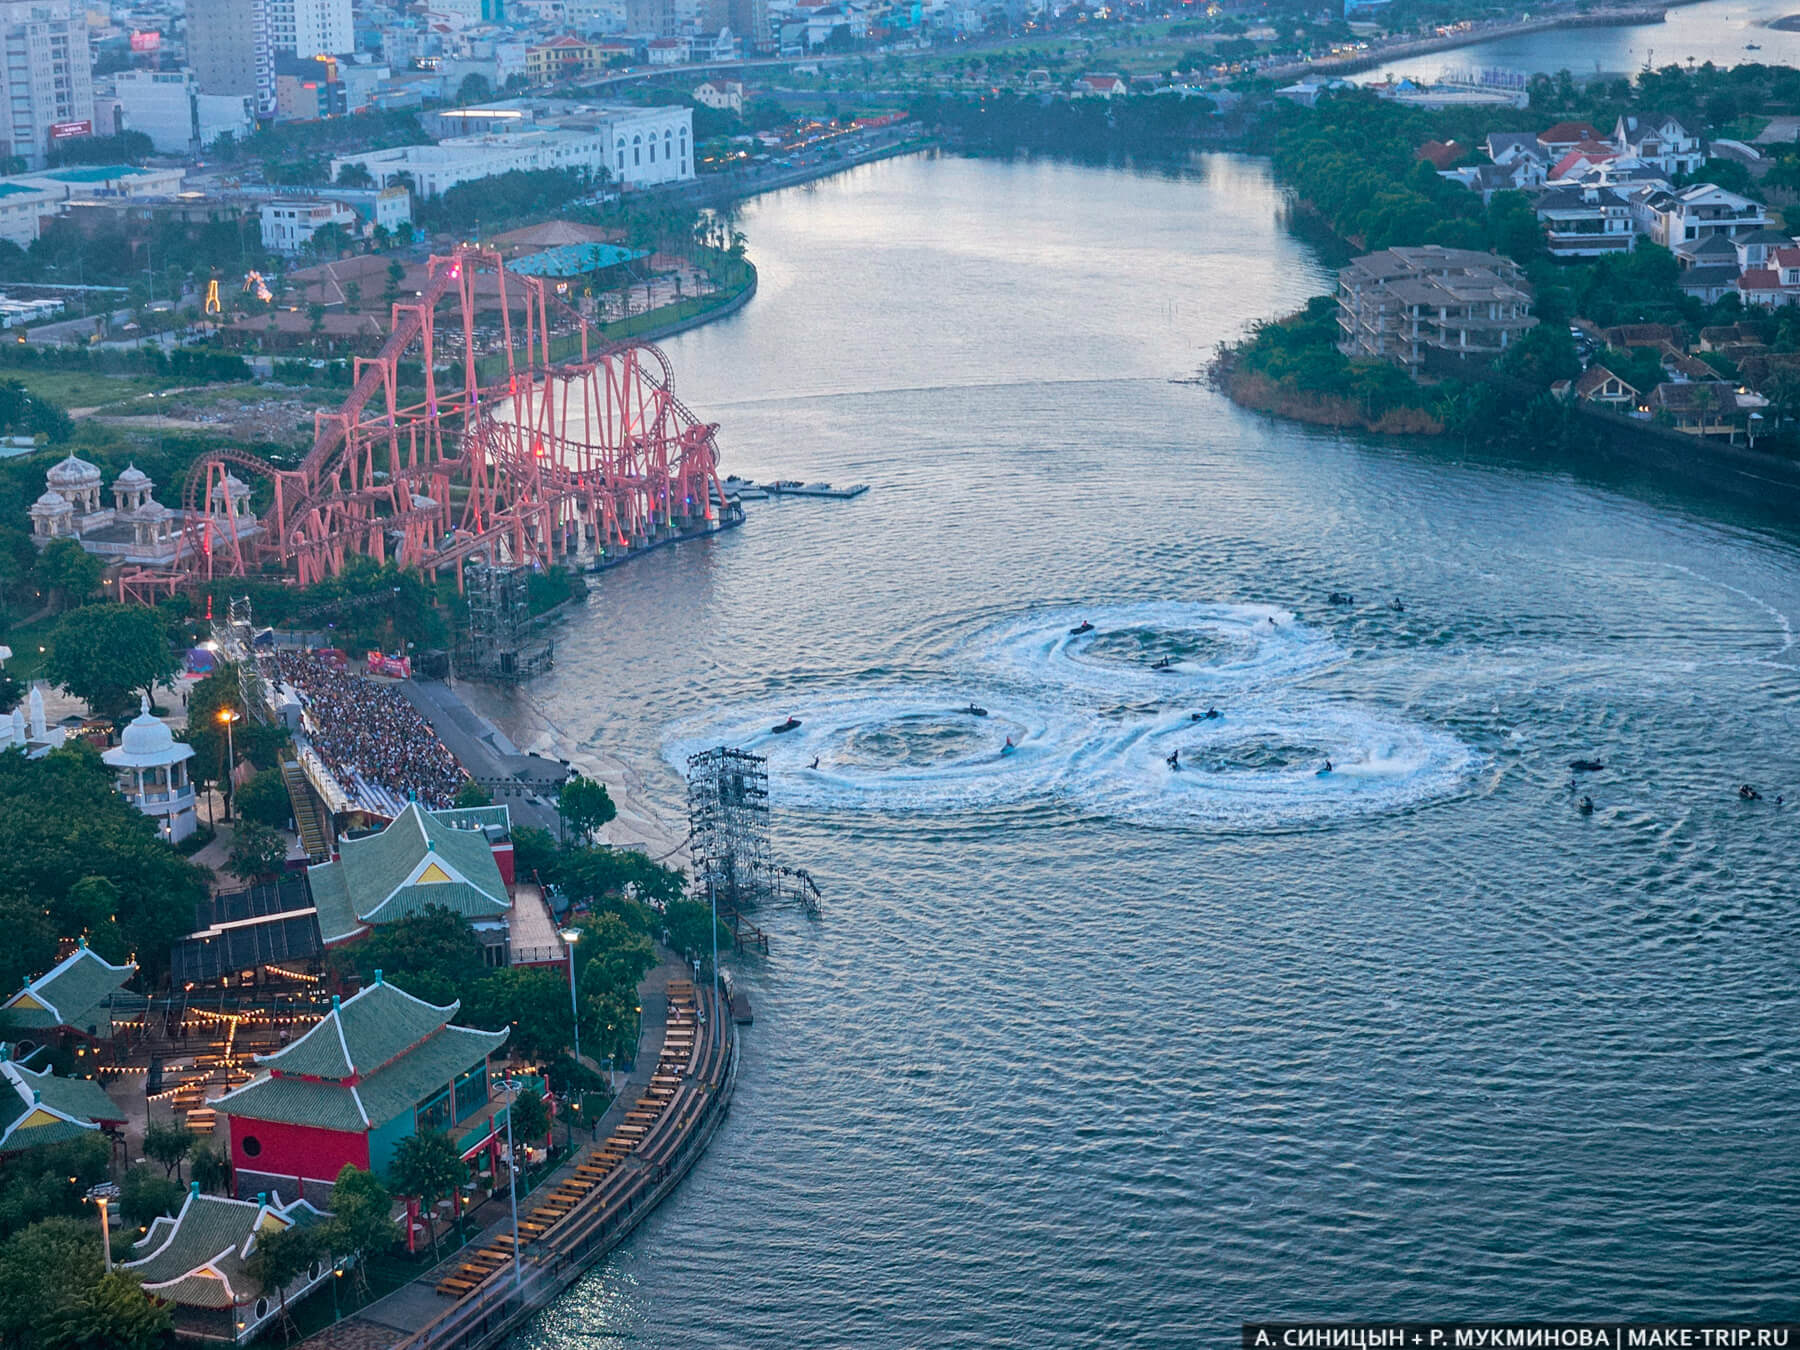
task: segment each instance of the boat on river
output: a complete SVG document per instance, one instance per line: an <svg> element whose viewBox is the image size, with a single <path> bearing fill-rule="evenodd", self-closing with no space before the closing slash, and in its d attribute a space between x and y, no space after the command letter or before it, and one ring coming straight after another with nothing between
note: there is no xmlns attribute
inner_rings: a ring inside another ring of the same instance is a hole
<svg viewBox="0 0 1800 1350"><path fill-rule="evenodd" d="M858 484L840 488L826 482L803 483L795 480L779 480L764 486L766 493L773 496L791 496L848 500L859 496L870 490L866 484Z"/></svg>
<svg viewBox="0 0 1800 1350"><path fill-rule="evenodd" d="M783 722L770 727L771 734L783 734L793 731L801 725L801 721L794 717L790 716Z"/></svg>

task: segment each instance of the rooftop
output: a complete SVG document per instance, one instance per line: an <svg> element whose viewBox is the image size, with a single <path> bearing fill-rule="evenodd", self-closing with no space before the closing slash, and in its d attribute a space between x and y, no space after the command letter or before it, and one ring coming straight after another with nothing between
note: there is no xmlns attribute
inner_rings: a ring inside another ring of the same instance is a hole
<svg viewBox="0 0 1800 1350"><path fill-rule="evenodd" d="M3 1005L11 1025L18 1029L45 1030L65 1026L95 1035L103 1024L110 1030L110 1002L138 970L133 962L114 967L84 945L39 978L30 981Z"/></svg>
<svg viewBox="0 0 1800 1350"><path fill-rule="evenodd" d="M648 251L628 249L614 244L593 243L573 243L561 245L513 259L508 264L509 270L524 275L562 277L602 270L648 257Z"/></svg>

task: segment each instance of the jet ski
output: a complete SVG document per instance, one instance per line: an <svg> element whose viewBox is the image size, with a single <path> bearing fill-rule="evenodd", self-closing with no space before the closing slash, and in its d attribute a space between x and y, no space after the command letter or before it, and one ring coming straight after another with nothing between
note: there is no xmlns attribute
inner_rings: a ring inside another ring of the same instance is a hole
<svg viewBox="0 0 1800 1350"><path fill-rule="evenodd" d="M1328 603L1335 606L1346 606L1355 604L1354 595L1345 592L1333 591L1328 594Z"/></svg>
<svg viewBox="0 0 1800 1350"><path fill-rule="evenodd" d="M797 729L801 724L799 719L789 716L784 722L771 726L771 734L783 734Z"/></svg>
<svg viewBox="0 0 1800 1350"><path fill-rule="evenodd" d="M1084 621L1069 630L1069 635L1074 636L1081 636L1094 630L1094 626L1090 621Z"/></svg>
<svg viewBox="0 0 1800 1350"><path fill-rule="evenodd" d="M1323 767L1316 772L1316 776L1327 776L1332 774L1334 767L1331 760L1327 759Z"/></svg>
<svg viewBox="0 0 1800 1350"><path fill-rule="evenodd" d="M975 717L985 717L989 714L987 709L971 702L971 703L961 710L968 715Z"/></svg>
<svg viewBox="0 0 1800 1350"><path fill-rule="evenodd" d="M1597 772L1604 769L1605 765L1600 761L1589 759L1576 759L1569 762L1570 769L1577 772Z"/></svg>
<svg viewBox="0 0 1800 1350"><path fill-rule="evenodd" d="M1006 740L1000 752L1002 756L1010 755L1015 751L1016 747L1009 736Z"/></svg>
<svg viewBox="0 0 1800 1350"><path fill-rule="evenodd" d="M1182 767L1179 757L1179 751L1178 749L1166 757L1165 761L1170 769L1174 771L1180 771Z"/></svg>
<svg viewBox="0 0 1800 1350"><path fill-rule="evenodd" d="M1153 664L1151 668L1157 671L1165 671L1173 668L1176 663L1173 657L1165 655Z"/></svg>

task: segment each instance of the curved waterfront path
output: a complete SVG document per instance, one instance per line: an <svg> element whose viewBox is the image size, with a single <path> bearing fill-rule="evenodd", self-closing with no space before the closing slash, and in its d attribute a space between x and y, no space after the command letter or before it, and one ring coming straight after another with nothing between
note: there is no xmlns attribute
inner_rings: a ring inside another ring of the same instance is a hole
<svg viewBox="0 0 1800 1350"><path fill-rule="evenodd" d="M521 1258L516 1288L510 1252L513 1219L508 1209L459 1251L410 1283L304 1342L308 1350L376 1350L403 1346L413 1350L472 1350L495 1343L553 1298L635 1228L677 1184L701 1153L730 1105L738 1050L728 1008L715 1003L710 985L695 989L680 963L668 962L649 973L639 990L644 1015L637 1064L592 1135L605 1143L582 1149L519 1201ZM646 1111L652 1093L658 1105Z"/></svg>

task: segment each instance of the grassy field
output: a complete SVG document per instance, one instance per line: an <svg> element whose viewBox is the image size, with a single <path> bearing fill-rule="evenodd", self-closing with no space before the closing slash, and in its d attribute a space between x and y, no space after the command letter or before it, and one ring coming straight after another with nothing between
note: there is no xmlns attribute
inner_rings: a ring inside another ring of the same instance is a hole
<svg viewBox="0 0 1800 1350"><path fill-rule="evenodd" d="M11 369L0 368L0 379L16 379L33 395L53 402L64 408L91 408L158 391L166 385L166 381L153 377L97 374L86 372L15 368Z"/></svg>

